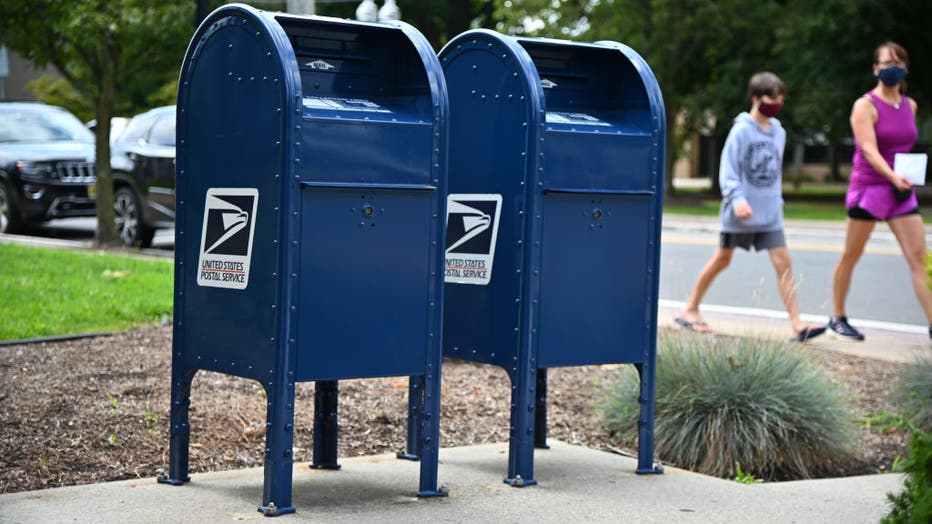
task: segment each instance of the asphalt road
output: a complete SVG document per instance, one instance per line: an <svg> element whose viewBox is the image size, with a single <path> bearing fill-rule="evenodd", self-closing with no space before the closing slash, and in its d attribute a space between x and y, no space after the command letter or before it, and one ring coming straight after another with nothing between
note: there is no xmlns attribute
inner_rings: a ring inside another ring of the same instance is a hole
<svg viewBox="0 0 932 524"><path fill-rule="evenodd" d="M928 323L912 290L907 266L891 233L881 223L870 240L867 251L855 271L848 303L848 313L851 318L924 327ZM831 284L832 272L840 252L843 234L837 225L788 225L786 231L797 280L800 309L806 319L824 321L831 312ZM714 250L718 237L715 220L701 220L694 217L665 217L661 252L660 297L663 305L674 308L687 297L699 271ZM738 249L730 267L723 272L710 289L703 303L705 307L731 308L738 312L754 315L774 315L785 311L777 289L775 275L766 253L749 253ZM77 240L93 240L96 221L92 218L52 220L35 233L39 236ZM152 247L170 252L174 242L174 230L158 230Z"/></svg>
<svg viewBox="0 0 932 524"><path fill-rule="evenodd" d="M80 241L85 240L93 240L96 229L96 218L68 218L52 220L43 224L31 234L40 237ZM174 246L174 229L161 229L156 231L152 248L172 251Z"/></svg>
<svg viewBox="0 0 932 524"><path fill-rule="evenodd" d="M908 267L892 234L884 225L879 225L872 236L865 253L855 270L847 304L848 314L850 318L919 326L924 329L928 323L912 288ZM832 310L831 283L834 267L840 254L845 232L836 226L823 228L787 227L787 239L798 287L798 300L801 313L811 320L826 321ZM775 274L767 254L737 250L731 264L712 285L702 304L774 312L785 312L778 290ZM662 301L684 301L691 290L698 272L714 251L718 238L716 226L678 228L665 222L662 244L660 283L660 297Z"/></svg>

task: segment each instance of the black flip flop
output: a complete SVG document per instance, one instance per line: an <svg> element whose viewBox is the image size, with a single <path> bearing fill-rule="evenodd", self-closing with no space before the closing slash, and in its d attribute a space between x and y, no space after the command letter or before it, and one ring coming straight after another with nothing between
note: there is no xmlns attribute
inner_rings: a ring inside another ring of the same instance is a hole
<svg viewBox="0 0 932 524"><path fill-rule="evenodd" d="M807 327L802 330L798 332L796 336L789 339L792 341L801 342L801 343L821 335L826 331L827 327L825 326L819 326L817 327Z"/></svg>
<svg viewBox="0 0 932 524"><path fill-rule="evenodd" d="M675 317L675 323L681 326L685 330L700 333L713 333L713 332L706 322L700 321L689 321L684 318L680 317ZM706 329L697 329L697 327L701 327Z"/></svg>

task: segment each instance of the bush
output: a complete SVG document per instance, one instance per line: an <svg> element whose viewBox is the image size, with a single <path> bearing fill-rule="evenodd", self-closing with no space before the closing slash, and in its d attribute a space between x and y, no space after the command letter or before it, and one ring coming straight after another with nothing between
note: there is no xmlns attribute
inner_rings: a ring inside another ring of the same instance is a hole
<svg viewBox="0 0 932 524"><path fill-rule="evenodd" d="M903 468L906 475L904 482L904 490L896 495L888 494L888 498L892 504L891 513L881 520L883 524L932 523L932 433L927 433L920 431L915 431L911 434L909 457L906 461Z"/></svg>
<svg viewBox="0 0 932 524"><path fill-rule="evenodd" d="M926 358L918 361L903 370L896 385L895 398L899 405L899 412L904 416L915 426L928 433L932 433L932 359Z"/></svg>
<svg viewBox="0 0 932 524"><path fill-rule="evenodd" d="M772 339L719 337L663 333L658 342L655 423L655 449L659 457L681 468L726 478L734 477L737 462L747 472L764 479L794 479L838 474L851 465L854 418L849 397L802 348ZM623 369L619 379L610 389L601 404L606 428L614 435L637 435L639 376Z"/></svg>

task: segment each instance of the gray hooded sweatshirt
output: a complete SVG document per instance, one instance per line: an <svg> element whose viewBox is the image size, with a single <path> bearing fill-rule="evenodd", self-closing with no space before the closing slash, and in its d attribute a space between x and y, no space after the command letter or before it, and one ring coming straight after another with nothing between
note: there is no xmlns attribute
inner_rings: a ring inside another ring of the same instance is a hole
<svg viewBox="0 0 932 524"><path fill-rule="evenodd" d="M787 134L776 118L770 118L770 130L765 131L746 111L737 116L726 140L722 155L719 178L723 197L720 213L722 233L751 233L779 231L783 229L782 162ZM740 220L734 215L733 208L741 202L746 202L752 207L752 217L747 220Z"/></svg>

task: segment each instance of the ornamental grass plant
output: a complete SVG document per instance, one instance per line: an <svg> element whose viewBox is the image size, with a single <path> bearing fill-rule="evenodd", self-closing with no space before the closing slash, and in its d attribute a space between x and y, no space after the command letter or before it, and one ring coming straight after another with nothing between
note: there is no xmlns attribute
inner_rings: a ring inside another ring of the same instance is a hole
<svg viewBox="0 0 932 524"><path fill-rule="evenodd" d="M724 478L734 478L739 463L745 472L766 480L789 480L841 474L852 463L855 425L850 395L798 344L763 338L696 335L678 332L661 334L658 343L656 374L655 451L659 458L678 467ZM600 405L606 429L614 436L637 436L639 377L633 370L622 368L617 381L607 387Z"/></svg>
<svg viewBox="0 0 932 524"><path fill-rule="evenodd" d="M932 358L926 357L904 367L899 377L895 390L895 399L899 407L898 411L909 420L912 425L928 433L932 433Z"/></svg>

